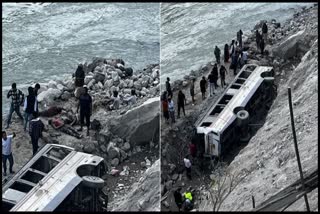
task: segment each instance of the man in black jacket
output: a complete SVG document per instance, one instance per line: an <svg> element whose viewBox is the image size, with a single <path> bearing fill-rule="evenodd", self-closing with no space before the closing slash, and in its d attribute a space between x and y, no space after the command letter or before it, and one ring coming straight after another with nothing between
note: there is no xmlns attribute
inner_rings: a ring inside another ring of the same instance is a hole
<svg viewBox="0 0 320 214"><path fill-rule="evenodd" d="M38 113L34 111L33 114L33 118L35 118L30 121L29 130L29 134L31 138L33 150L33 156L37 153L38 149L38 141L41 136L42 138L42 132L44 129L44 125L43 123L38 116Z"/></svg>
<svg viewBox="0 0 320 214"><path fill-rule="evenodd" d="M268 44L267 43L267 38L268 28L266 22L264 22L262 28L262 38L264 41L264 45Z"/></svg>
<svg viewBox="0 0 320 214"><path fill-rule="evenodd" d="M182 209L183 199L182 195L180 191L181 191L181 187L178 188L178 189L174 191L174 194L175 202L179 210L180 213L181 207Z"/></svg>
<svg viewBox="0 0 320 214"><path fill-rule="evenodd" d="M202 99L204 100L206 98L205 95L207 84L207 82L204 76L203 76L201 81L200 82L200 88L202 95Z"/></svg>

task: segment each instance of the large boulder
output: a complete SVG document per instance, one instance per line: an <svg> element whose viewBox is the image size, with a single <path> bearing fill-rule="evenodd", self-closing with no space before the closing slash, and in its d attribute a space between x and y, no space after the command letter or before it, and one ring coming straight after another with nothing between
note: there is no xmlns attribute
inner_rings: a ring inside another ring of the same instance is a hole
<svg viewBox="0 0 320 214"><path fill-rule="evenodd" d="M118 158L120 158L120 153L119 148L115 147L114 143L110 142L107 148L108 157L111 159Z"/></svg>
<svg viewBox="0 0 320 214"><path fill-rule="evenodd" d="M119 81L120 79L118 72L114 71L113 71L111 75L112 75L112 80L115 82Z"/></svg>
<svg viewBox="0 0 320 214"><path fill-rule="evenodd" d="M279 46L274 48L272 51L273 56L280 57L284 59L289 59L297 55L297 51L298 52L300 47L298 46L302 46L304 43L303 41L305 37L304 29L291 36L280 44Z"/></svg>
<svg viewBox="0 0 320 214"><path fill-rule="evenodd" d="M94 78L96 82L103 82L105 79L105 74L104 74L100 72L95 72L93 78Z"/></svg>
<svg viewBox="0 0 320 214"><path fill-rule="evenodd" d="M41 92L37 97L38 101L39 102L43 102L50 103L54 100L60 97L62 93L59 89L56 89L50 88L46 91Z"/></svg>
<svg viewBox="0 0 320 214"><path fill-rule="evenodd" d="M159 97L155 97L148 100L141 105L132 109L128 111L123 115L118 117L118 119L110 121L110 131L114 134L118 136L123 139L127 139L131 144L131 146L148 143L152 140L156 139L155 136L159 131L159 123L160 101Z"/></svg>

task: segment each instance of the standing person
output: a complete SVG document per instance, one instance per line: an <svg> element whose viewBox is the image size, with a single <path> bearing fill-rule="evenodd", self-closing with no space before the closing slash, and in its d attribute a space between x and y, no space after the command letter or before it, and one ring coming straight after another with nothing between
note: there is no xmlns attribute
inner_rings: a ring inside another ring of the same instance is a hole
<svg viewBox="0 0 320 214"><path fill-rule="evenodd" d="M197 149L196 150L196 146L192 141L189 145L189 150L190 154L194 159L196 157Z"/></svg>
<svg viewBox="0 0 320 214"><path fill-rule="evenodd" d="M82 87L84 84L85 73L83 67L83 65L81 64L79 64L76 71L75 72L75 86L78 87Z"/></svg>
<svg viewBox="0 0 320 214"><path fill-rule="evenodd" d="M215 55L216 61L219 65L220 63L220 56L221 52L219 48L216 46L215 47L214 53Z"/></svg>
<svg viewBox="0 0 320 214"><path fill-rule="evenodd" d="M263 38L260 43L261 54L263 55L265 46L265 42Z"/></svg>
<svg viewBox="0 0 320 214"><path fill-rule="evenodd" d="M243 33L241 29L237 32L237 40L239 43L240 48L242 48L242 37Z"/></svg>
<svg viewBox="0 0 320 214"><path fill-rule="evenodd" d="M168 102L167 98L163 99L162 100L162 105L163 115L167 124L169 121L169 113L168 106Z"/></svg>
<svg viewBox="0 0 320 214"><path fill-rule="evenodd" d="M34 90L34 94L36 97L37 99L39 88L40 90L40 85L41 84L37 83L36 82ZM36 111L39 112L38 106L38 102L37 101L37 106Z"/></svg>
<svg viewBox="0 0 320 214"><path fill-rule="evenodd" d="M211 98L212 94L216 94L214 92L215 81L213 71L213 69L208 76L209 86L209 90L210 96Z"/></svg>
<svg viewBox="0 0 320 214"><path fill-rule="evenodd" d="M180 90L179 89L177 102L178 106L178 119L180 116L180 109L182 108L184 116L185 116L185 109L184 107L186 103L186 99L184 93Z"/></svg>
<svg viewBox="0 0 320 214"><path fill-rule="evenodd" d="M261 39L262 39L260 34L258 30L256 30L256 39L257 49L260 49L260 45Z"/></svg>
<svg viewBox="0 0 320 214"><path fill-rule="evenodd" d="M172 123L175 123L174 107L174 103L171 97L169 95L168 100L168 106L169 114L171 118Z"/></svg>
<svg viewBox="0 0 320 214"><path fill-rule="evenodd" d="M221 65L220 70L220 76L221 82L221 86L223 89L225 85L226 87L225 79L227 70L226 69L224 65Z"/></svg>
<svg viewBox="0 0 320 214"><path fill-rule="evenodd" d="M229 52L229 48L228 44L225 44L224 51L224 61L225 63L229 61L229 56L230 58Z"/></svg>
<svg viewBox="0 0 320 214"><path fill-rule="evenodd" d="M248 54L247 50L243 50L242 53L242 60L245 66L246 63L247 65Z"/></svg>
<svg viewBox="0 0 320 214"><path fill-rule="evenodd" d="M201 81L200 82L200 87L202 95L202 96L203 101L206 97L205 96L207 84L207 82L204 76L203 76Z"/></svg>
<svg viewBox="0 0 320 214"><path fill-rule="evenodd" d="M38 92L40 88L40 84L38 83L36 83L34 89L34 95L37 96L38 94Z"/></svg>
<svg viewBox="0 0 320 214"><path fill-rule="evenodd" d="M173 94L172 93L170 82L170 78L168 76L167 78L166 85L166 89L168 96L172 98Z"/></svg>
<svg viewBox="0 0 320 214"><path fill-rule="evenodd" d="M234 54L236 46L235 44L235 40L232 40L230 47L230 56L232 56Z"/></svg>
<svg viewBox="0 0 320 214"><path fill-rule="evenodd" d="M89 136L90 122L90 117L92 113L92 99L88 92L88 88L87 87L83 87L85 88L85 93L79 97L79 102L77 110L77 114L80 106L80 116L81 126L79 130L77 131L82 131L83 126L84 122L84 118L86 118L87 134L87 136Z"/></svg>
<svg viewBox="0 0 320 214"><path fill-rule="evenodd" d="M2 159L4 172L3 175L6 176L7 174L7 160L9 160L9 170L11 174L15 173L13 170L13 166L14 162L12 152L12 139L15 138L16 135L14 131L13 134L8 136L7 135L5 131L2 131Z"/></svg>
<svg viewBox="0 0 320 214"><path fill-rule="evenodd" d="M24 95L20 90L16 88L16 83L12 83L12 87L9 91L7 95L8 100L11 96L12 101L11 102L9 113L7 120L7 126L5 127L6 129L9 128L9 125L11 121L11 119L13 112L17 112L16 113L20 118L23 122L24 120L24 119L20 112L20 105L23 103L24 99Z"/></svg>
<svg viewBox="0 0 320 214"><path fill-rule="evenodd" d="M33 118L30 122L29 129L29 134L31 138L33 150L33 157L37 152L39 147L38 145L38 141L41 136L42 138L42 132L44 129L44 125L42 121L40 119L37 112L33 112Z"/></svg>
<svg viewBox="0 0 320 214"><path fill-rule="evenodd" d="M190 85L190 94L192 98L192 103L193 101L192 105L196 104L195 103L195 99L194 98L195 94L194 87L195 79L192 79Z"/></svg>
<svg viewBox="0 0 320 214"><path fill-rule="evenodd" d="M264 22L262 26L262 39L263 39L265 44L267 44L267 38L268 28L266 22Z"/></svg>
<svg viewBox="0 0 320 214"><path fill-rule="evenodd" d="M187 177L191 180L191 162L188 154L184 159L184 161L186 172Z"/></svg>
<svg viewBox="0 0 320 214"><path fill-rule="evenodd" d="M37 100L35 95L34 94L34 89L32 87L28 87L28 91L29 95L25 98L24 105L25 119L24 127L24 131L26 131L27 125L27 124L31 119L32 114L33 112L37 112Z"/></svg>
<svg viewBox="0 0 320 214"><path fill-rule="evenodd" d="M234 75L238 74L237 73L236 70L237 72L238 63L238 59L239 57L237 53L235 52L232 56L231 60L230 69L233 69L234 71Z"/></svg>
<svg viewBox="0 0 320 214"><path fill-rule="evenodd" d="M175 202L179 210L179 213L182 207L183 202L183 198L181 193L181 189L183 188L180 187L174 191L174 196Z"/></svg>
<svg viewBox="0 0 320 214"><path fill-rule="evenodd" d="M217 83L218 77L218 68L216 63L215 63L213 68L212 71L213 77L215 88L219 87Z"/></svg>

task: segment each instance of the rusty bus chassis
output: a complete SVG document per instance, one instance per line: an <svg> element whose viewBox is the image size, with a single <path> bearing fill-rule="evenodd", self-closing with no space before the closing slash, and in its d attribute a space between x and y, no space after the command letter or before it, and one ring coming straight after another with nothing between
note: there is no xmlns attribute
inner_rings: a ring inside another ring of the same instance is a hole
<svg viewBox="0 0 320 214"><path fill-rule="evenodd" d="M264 117L270 108L277 93L277 89L274 83L274 71L272 67L260 66L253 64L246 64L240 71L232 82L218 100L210 106L206 112L195 122L195 131L193 139L197 146L198 150L202 153L204 157L211 158L223 156L226 152L233 144L241 142L248 142L252 136L253 130L252 124Z"/></svg>
<svg viewBox="0 0 320 214"><path fill-rule="evenodd" d="M28 162L24 165L22 169L3 185L2 192L2 210L11 211L106 211L108 196L102 189L104 185L104 180L100 177L105 174L106 170L103 159L101 157L76 151L70 147L54 144L47 144Z"/></svg>

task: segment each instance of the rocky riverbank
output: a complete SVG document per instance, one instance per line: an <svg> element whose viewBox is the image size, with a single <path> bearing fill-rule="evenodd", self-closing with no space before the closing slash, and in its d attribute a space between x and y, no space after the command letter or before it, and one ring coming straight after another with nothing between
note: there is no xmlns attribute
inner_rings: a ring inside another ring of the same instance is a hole
<svg viewBox="0 0 320 214"><path fill-rule="evenodd" d="M288 106L287 87L291 86L293 93L294 111L301 161L305 172L310 171L313 167L317 167L317 110L318 102L317 97L318 89L317 85L318 49L318 4L297 12L292 18L283 23L279 23L275 20L267 20L269 31L268 42L263 56L256 47L254 30L261 27L261 22L257 23L250 35L245 35L244 45L248 47L249 58L248 63L254 63L260 65L273 66L276 74L276 83L278 87L278 95L271 108L264 124L250 141L246 147L233 149L230 154L234 153L234 157L230 159L224 169L229 175L244 174L245 178L238 182L238 184L222 204L220 210L228 211L251 210L252 206L251 196L255 196L256 206L290 184L299 177L296 159L293 145ZM201 96L197 87L196 91L198 99L195 106L187 105L187 116L180 119L171 127L165 124L161 127L162 156L161 163L161 178L162 210L177 210L173 197L173 192L176 187L182 186L184 192L190 186L194 190L195 209L205 211L213 210L213 201L208 190L211 179L216 179L216 173L209 167L202 169L195 159L193 170L193 177L192 181L187 180L183 168L183 156L188 153L188 144L191 140L192 126L201 113L208 107L210 102L215 102L223 90L219 91L218 95L201 102ZM176 81L173 85L176 90L182 89L190 100L187 81L190 77L186 76L184 80ZM318 189L308 194L311 210L318 210ZM305 210L304 201L301 199L286 210ZM211 68L209 63L194 73L194 77L199 77ZM233 78L229 71L229 78ZM174 100L177 96L175 91ZM198 87L198 79L196 85Z"/></svg>
<svg viewBox="0 0 320 214"><path fill-rule="evenodd" d="M43 133L43 137L39 142L39 146L49 143L56 143L76 148L76 150L97 155L103 157L108 168L108 173L102 177L106 180L106 186L110 203L123 195L129 194L129 190L134 183L139 181L144 172L154 163L159 159L159 66L158 64L152 64L141 70L134 71L130 68L125 67L124 60L114 59L94 58L90 64L84 63L85 79L85 83L89 89L89 93L92 97L93 101L93 113L90 120L96 124L100 124L100 128L93 128L90 132L90 136L86 136L85 132L86 128L80 133L83 137L79 139L54 129L48 125L49 118L41 117L42 121L46 124L48 131ZM52 106L56 106L63 107L73 118L77 115L76 111L78 102L74 94L75 89L74 82L74 77L70 73L70 77L62 81L51 81L46 84L42 84L38 94L39 108L40 112ZM27 132L23 132L23 127L22 123L14 113L8 133L16 132L17 136L13 144L13 153L15 161L14 170L17 172L32 156L32 150L29 136ZM137 103L131 106L124 103L121 98L119 110L109 110L108 106L112 104L111 96L114 90L119 92L120 97L130 94L132 89L135 89L137 96ZM146 201L144 207L156 206L152 199L150 202ZM80 128L79 120L72 126L76 129ZM150 132L146 133L141 132L147 127ZM156 193L156 189L148 189L152 193ZM119 208L126 209L126 203L125 203ZM140 208L136 208L136 210L145 210ZM147 178L145 182L149 182ZM154 179L150 182L154 183Z"/></svg>

